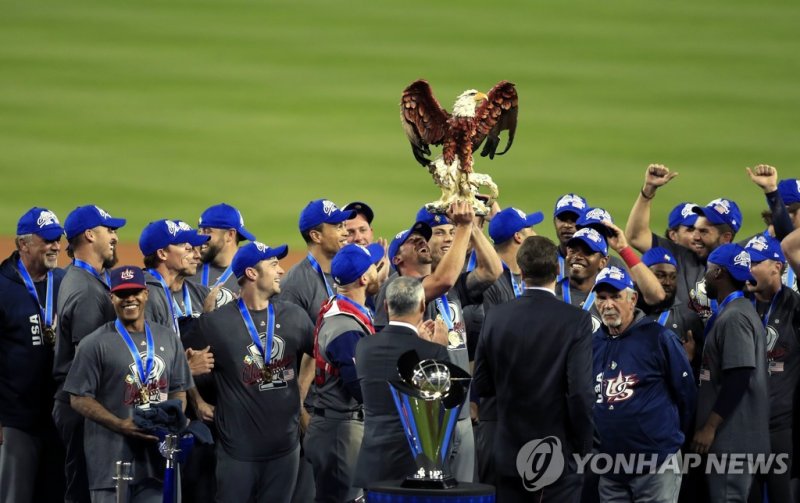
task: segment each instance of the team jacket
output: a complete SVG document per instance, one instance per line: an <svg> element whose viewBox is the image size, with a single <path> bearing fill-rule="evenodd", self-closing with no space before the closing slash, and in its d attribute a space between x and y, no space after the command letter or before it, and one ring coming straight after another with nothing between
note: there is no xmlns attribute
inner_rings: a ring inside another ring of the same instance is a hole
<svg viewBox="0 0 800 503"><path fill-rule="evenodd" d="M40 310L35 301L28 292L17 270L17 252L0 264L0 424L34 434L41 433L49 423L55 386L51 373L53 358L53 348L45 340L41 331ZM65 272L56 268L53 272L53 297L54 315L58 289ZM46 281L35 282L39 298L44 302L46 290Z"/></svg>
<svg viewBox="0 0 800 503"><path fill-rule="evenodd" d="M611 337L605 324L593 336L593 369L595 377L596 402L594 408L595 425L601 441L600 451L607 454L630 453L657 454L660 462L680 449L694 413L696 391L692 371L680 341L674 332L663 327L637 310L634 322L622 335Z"/></svg>

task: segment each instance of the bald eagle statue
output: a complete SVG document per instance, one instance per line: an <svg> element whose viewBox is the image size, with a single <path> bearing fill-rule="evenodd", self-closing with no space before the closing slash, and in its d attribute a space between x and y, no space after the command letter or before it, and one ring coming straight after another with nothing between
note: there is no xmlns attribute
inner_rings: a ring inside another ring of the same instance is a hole
<svg viewBox="0 0 800 503"><path fill-rule="evenodd" d="M418 79L403 91L400 105L402 123L416 160L430 171L436 184L442 189L442 196L439 201L426 205L429 211L438 213L444 211L452 201L459 199L472 201L477 214L486 214L491 203L498 195L497 187L488 175L475 173L473 169L473 153L483 145L480 155L492 159L507 152L513 143L518 115L518 98L514 83L501 81L485 94L474 89L463 92L456 100L451 114L442 108L436 99L427 81ZM489 200L486 204L476 197L480 185L489 188ZM431 155L430 145L442 145L442 154L432 160L427 157ZM509 132L505 149L499 153L500 133L505 130Z"/></svg>

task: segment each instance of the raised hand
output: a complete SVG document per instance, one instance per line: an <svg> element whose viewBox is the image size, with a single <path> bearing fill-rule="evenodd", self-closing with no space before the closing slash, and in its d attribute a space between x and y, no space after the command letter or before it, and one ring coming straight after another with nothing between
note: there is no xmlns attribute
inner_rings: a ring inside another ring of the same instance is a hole
<svg viewBox="0 0 800 503"><path fill-rule="evenodd" d="M649 199L654 197L656 190L660 187L665 185L674 178L678 176L678 172L671 172L666 166L659 164L650 164L646 171L644 185L642 189L642 194Z"/></svg>
<svg viewBox="0 0 800 503"><path fill-rule="evenodd" d="M752 182L759 186L766 193L777 191L778 175L776 168L765 164L760 164L751 170L748 166L746 170Z"/></svg>

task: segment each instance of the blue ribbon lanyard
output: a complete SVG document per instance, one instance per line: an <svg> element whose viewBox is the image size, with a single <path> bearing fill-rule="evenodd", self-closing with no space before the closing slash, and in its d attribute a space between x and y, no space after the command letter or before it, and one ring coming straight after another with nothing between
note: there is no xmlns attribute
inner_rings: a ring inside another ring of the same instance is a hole
<svg viewBox="0 0 800 503"><path fill-rule="evenodd" d="M223 283L226 282L233 272L231 266L228 266L218 278L210 288L214 288ZM203 266L201 280L202 285L208 287L209 282L210 264L206 263Z"/></svg>
<svg viewBox="0 0 800 503"><path fill-rule="evenodd" d="M336 295L337 302L345 302L359 310L361 312L371 321L373 320L373 316L371 311L367 307L363 306L356 302L340 294Z"/></svg>
<svg viewBox="0 0 800 503"><path fill-rule="evenodd" d="M466 272L470 272L472 271L476 268L477 260L476 254L475 250L472 250L471 254L470 254L466 269Z"/></svg>
<svg viewBox="0 0 800 503"><path fill-rule="evenodd" d="M767 311L762 317L762 321L765 328L768 326L769 320L777 302L783 290L782 287L773 297L771 301ZM755 298L752 299L752 301L754 308L757 308L757 303Z"/></svg>
<svg viewBox="0 0 800 503"><path fill-rule="evenodd" d="M74 257L73 261L73 265L89 272L99 280L104 283L107 287L110 286L110 277L108 271L104 271L104 276L102 276L90 265L84 261L83 261Z"/></svg>
<svg viewBox="0 0 800 503"><path fill-rule="evenodd" d="M118 318L115 322L115 328L127 346L136 366L140 389L146 388L151 373L154 365L154 344L152 334L148 323L145 321L146 355L146 361L143 363L139 352L130 335L120 320Z"/></svg>
<svg viewBox="0 0 800 503"><path fill-rule="evenodd" d="M569 278L565 278L561 281L562 291L562 300L568 304L571 304L571 293L569 285ZM585 300L581 308L585 311L589 311L593 305L596 296L594 291L591 291Z"/></svg>
<svg viewBox="0 0 800 503"><path fill-rule="evenodd" d="M154 269L146 269L150 274L158 280L161 285L166 297L168 309L173 322L173 330L177 335L179 332L178 318L175 309L176 305L170 290L169 286L159 272Z"/></svg>
<svg viewBox="0 0 800 503"><path fill-rule="evenodd" d="M252 340L262 357L265 369L270 364L275 323L275 317L273 303L268 303L267 324L266 347L262 345L260 337L252 318L242 298L237 299L237 306Z"/></svg>
<svg viewBox="0 0 800 503"><path fill-rule="evenodd" d="M442 317L449 331L453 331L454 324L450 315L449 304L445 295L442 295L435 301L437 309Z"/></svg>
<svg viewBox="0 0 800 503"><path fill-rule="evenodd" d="M795 273L793 269L790 265L787 265L787 269L786 284L789 288L794 288L795 278Z"/></svg>
<svg viewBox="0 0 800 503"><path fill-rule="evenodd" d="M708 320L704 332L705 336L710 332L715 322L717 317L721 314L724 308L732 301L738 298L744 297L743 291L735 291L730 294L718 305L717 309L713 312L712 316Z"/></svg>
<svg viewBox="0 0 800 503"><path fill-rule="evenodd" d="M557 278L557 282L561 282L565 277L565 259L559 253L558 256L559 268L559 272Z"/></svg>
<svg viewBox="0 0 800 503"><path fill-rule="evenodd" d="M186 286L185 281L182 288L183 294L183 298L184 310L182 310L173 296L174 310L177 318L187 317L191 317L193 312L191 299L187 285Z"/></svg>
<svg viewBox="0 0 800 503"><path fill-rule="evenodd" d="M666 321L667 323L670 314L670 310L666 310L660 315L657 321L661 326L666 326Z"/></svg>
<svg viewBox="0 0 800 503"><path fill-rule="evenodd" d="M505 262L502 262L503 268L508 272L514 294L517 298L521 297L524 291L524 287L521 282L519 283L515 280L514 275L510 269Z"/></svg>
<svg viewBox="0 0 800 503"><path fill-rule="evenodd" d="M52 327L53 321L53 304L52 300L53 294L53 271L48 269L47 276L46 294L45 307L42 306L35 286L21 259L18 259L17 266L26 288L33 298L39 308L42 322L44 327Z"/></svg>
<svg viewBox="0 0 800 503"><path fill-rule="evenodd" d="M308 253L307 258L311 265L313 269L317 272L324 283L327 292L327 296L330 297L334 295L334 293L332 289L328 283L324 273L323 272L320 265L312 255L311 253Z"/></svg>

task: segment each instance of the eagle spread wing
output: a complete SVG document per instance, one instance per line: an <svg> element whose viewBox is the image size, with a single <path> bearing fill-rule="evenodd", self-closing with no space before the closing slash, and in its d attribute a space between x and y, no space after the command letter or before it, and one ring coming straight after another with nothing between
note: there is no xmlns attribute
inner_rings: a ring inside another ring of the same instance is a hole
<svg viewBox="0 0 800 503"><path fill-rule="evenodd" d="M488 155L491 160L496 155L502 155L507 152L512 145L517 124L518 108L518 96L514 84L507 81L501 81L492 88L487 94L487 98L476 110L476 118L477 124L476 133L473 139L473 149L476 150L484 140L487 140L480 154L483 158ZM500 141L499 135L503 130L508 130L508 139L505 149L501 152L497 152Z"/></svg>
<svg viewBox="0 0 800 503"><path fill-rule="evenodd" d="M414 82L403 91L400 106L402 123L406 134L410 142L415 159L426 168L431 161L424 156L431 156L429 145L439 145L443 142L447 128L447 121L450 116L440 105L434 96L427 81L422 79ZM516 107L516 94L514 94L514 103Z"/></svg>

